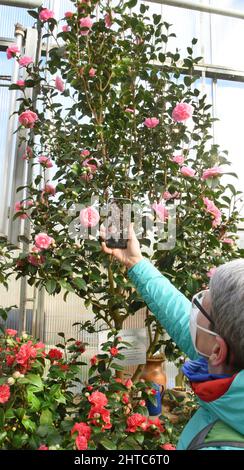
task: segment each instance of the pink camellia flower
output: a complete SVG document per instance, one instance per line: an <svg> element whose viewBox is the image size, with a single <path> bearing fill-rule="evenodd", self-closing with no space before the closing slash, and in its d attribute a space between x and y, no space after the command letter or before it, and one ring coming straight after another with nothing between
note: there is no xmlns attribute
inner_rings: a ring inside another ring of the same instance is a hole
<svg viewBox="0 0 244 470"><path fill-rule="evenodd" d="M106 406L108 402L108 400L105 394L101 392L97 391L95 391L88 397L88 401L93 405L97 406L102 407Z"/></svg>
<svg viewBox="0 0 244 470"><path fill-rule="evenodd" d="M81 28L85 28L87 29L82 29L80 32L81 35L88 35L91 28L92 28L93 24L93 22L89 15L88 17L81 18L80 21L80 26Z"/></svg>
<svg viewBox="0 0 244 470"><path fill-rule="evenodd" d="M8 47L6 51L7 57L8 60L16 56L16 54L19 54L20 52L19 48L16 43L15 45L14 43L14 45Z"/></svg>
<svg viewBox="0 0 244 470"><path fill-rule="evenodd" d="M31 148L32 147L27 146L26 151L22 156L22 160L28 160L33 157L33 152Z"/></svg>
<svg viewBox="0 0 244 470"><path fill-rule="evenodd" d="M89 169L91 173L95 173L97 170L96 160L92 158L88 159L85 159L82 164L83 167L89 168Z"/></svg>
<svg viewBox="0 0 244 470"><path fill-rule="evenodd" d="M87 439L83 436L78 436L75 441L77 449L80 450L87 450L88 448L88 443Z"/></svg>
<svg viewBox="0 0 244 470"><path fill-rule="evenodd" d="M114 347L111 347L110 349L110 353L113 357L117 356L119 352L118 348Z"/></svg>
<svg viewBox="0 0 244 470"><path fill-rule="evenodd" d="M165 206L161 203L157 203L155 202L152 206L152 208L156 213L159 216L160 220L164 222L167 218L168 220L169 213Z"/></svg>
<svg viewBox="0 0 244 470"><path fill-rule="evenodd" d="M29 208L33 207L34 203L35 202L31 200L27 200L29 201L26 201L26 207Z"/></svg>
<svg viewBox="0 0 244 470"><path fill-rule="evenodd" d="M92 366L97 365L99 361L98 360L97 356L96 355L94 356L90 359L90 362Z"/></svg>
<svg viewBox="0 0 244 470"><path fill-rule="evenodd" d="M71 30L70 26L66 25L62 26L62 31L65 32L69 32Z"/></svg>
<svg viewBox="0 0 244 470"><path fill-rule="evenodd" d="M213 168L209 168L203 171L202 179L207 179L217 177L222 175L222 169L219 167L211 167Z"/></svg>
<svg viewBox="0 0 244 470"><path fill-rule="evenodd" d="M44 264L45 260L45 257L43 255L39 255L31 254L31 252L28 256L28 262L34 266L38 266ZM34 247L32 251L33 253L35 247ZM38 251L40 250L38 249L37 249Z"/></svg>
<svg viewBox="0 0 244 470"><path fill-rule="evenodd" d="M178 103L173 110L172 115L173 120L177 122L181 122L186 120L192 117L194 110L193 106L187 103L181 102L183 103Z"/></svg>
<svg viewBox="0 0 244 470"><path fill-rule="evenodd" d="M19 120L20 124L27 128L33 128L35 124L38 119L38 115L34 112L30 110L29 110L22 112L19 117Z"/></svg>
<svg viewBox="0 0 244 470"><path fill-rule="evenodd" d="M18 212L23 212L25 209L23 203L22 203L19 201L18 200L15 204L15 211ZM19 215L19 218L22 219L26 219L28 217L27 214L23 213Z"/></svg>
<svg viewBox="0 0 244 470"><path fill-rule="evenodd" d="M134 114L135 113L135 109L131 108L130 109L129 107L125 109L125 112Z"/></svg>
<svg viewBox="0 0 244 470"><path fill-rule="evenodd" d="M17 334L17 330L13 329L6 329L5 332L8 336L15 336Z"/></svg>
<svg viewBox="0 0 244 470"><path fill-rule="evenodd" d="M85 208L80 211L80 221L81 225L88 228L89 227L95 227L98 223L100 219L99 213L98 212L94 207L90 206L90 207Z"/></svg>
<svg viewBox="0 0 244 470"><path fill-rule="evenodd" d="M160 446L162 449L169 451L168 450L172 451L170 450L176 450L176 447L169 443L166 443Z"/></svg>
<svg viewBox="0 0 244 470"><path fill-rule="evenodd" d="M90 155L90 151L86 149L82 150L82 151L80 155L86 157Z"/></svg>
<svg viewBox="0 0 244 470"><path fill-rule="evenodd" d="M19 61L19 65L25 67L31 64L32 62L33 64L33 58L28 56L24 56L20 58Z"/></svg>
<svg viewBox="0 0 244 470"><path fill-rule="evenodd" d="M74 14L74 12L70 11L65 12L65 16L64 14L65 18L72 18Z"/></svg>
<svg viewBox="0 0 244 470"><path fill-rule="evenodd" d="M35 236L35 246L38 248L43 249L47 249L54 243L54 239L46 234L47 233L40 233Z"/></svg>
<svg viewBox="0 0 244 470"><path fill-rule="evenodd" d="M95 76L96 74L96 69L92 67L91 69L90 67L89 74L89 75L91 78Z"/></svg>
<svg viewBox="0 0 244 470"><path fill-rule="evenodd" d="M155 117L151 117L153 118L146 118L143 124L148 128L155 128L159 123L159 119Z"/></svg>
<svg viewBox="0 0 244 470"><path fill-rule="evenodd" d="M55 86L58 91L63 92L65 88L64 82L63 81L61 77L57 76L55 80Z"/></svg>
<svg viewBox="0 0 244 470"><path fill-rule="evenodd" d="M54 18L54 14L55 15L53 11L48 9L49 8L44 8L44 10L43 8L39 14L39 17L40 21L45 22L49 20L50 19Z"/></svg>
<svg viewBox="0 0 244 470"><path fill-rule="evenodd" d="M153 419L148 419L147 427L147 431L151 431L156 432L154 431L164 432L165 430L162 424L162 423L158 417L157 417Z"/></svg>
<svg viewBox="0 0 244 470"><path fill-rule="evenodd" d="M40 155L38 159L39 163L43 165L44 167L49 168L53 167L53 164L49 157L47 157L43 155Z"/></svg>
<svg viewBox="0 0 244 470"><path fill-rule="evenodd" d="M5 384L1 385L0 386L0 403L5 403L9 400L10 396L10 389L9 385Z"/></svg>
<svg viewBox="0 0 244 470"><path fill-rule="evenodd" d="M163 199L166 200L166 201L171 199L172 198L172 194L168 191L165 191L162 195Z"/></svg>
<svg viewBox="0 0 244 470"><path fill-rule="evenodd" d="M144 407L145 405L146 407L146 401L144 400L140 400L139 403L139 405Z"/></svg>
<svg viewBox="0 0 244 470"><path fill-rule="evenodd" d="M210 268L210 269L207 273L207 277L211 278L215 273L217 269L216 267L214 267Z"/></svg>
<svg viewBox="0 0 244 470"><path fill-rule="evenodd" d="M107 13L104 18L105 24L106 27L109 28L112 26L112 17L111 13Z"/></svg>
<svg viewBox="0 0 244 470"><path fill-rule="evenodd" d="M48 183L47 183L44 188L43 192L48 194L55 195L56 191L56 189L52 184Z"/></svg>
<svg viewBox="0 0 244 470"><path fill-rule="evenodd" d="M236 242L232 239L230 238L225 238L221 240L222 242L223 243L231 245L232 245Z"/></svg>
<svg viewBox="0 0 244 470"><path fill-rule="evenodd" d="M221 212L216 206L213 201L206 197L205 198L204 196L203 201L206 207L205 210L209 213L214 217L212 224L212 225L214 228L221 224L222 216Z"/></svg>
<svg viewBox="0 0 244 470"><path fill-rule="evenodd" d="M182 175L188 177L193 177L195 175L196 171L190 167L184 166L180 169Z"/></svg>
<svg viewBox="0 0 244 470"><path fill-rule="evenodd" d="M126 431L134 433L135 432L141 427L141 425L147 421L147 418L144 416L138 413L136 413L132 415L127 419L127 427Z"/></svg>
<svg viewBox="0 0 244 470"><path fill-rule="evenodd" d="M183 164L185 160L184 156L180 155L177 155L172 157L172 161L180 165L182 165Z"/></svg>
<svg viewBox="0 0 244 470"><path fill-rule="evenodd" d="M17 85L21 87L24 87L25 85L25 81L23 80L19 80L16 82L16 86Z"/></svg>
<svg viewBox="0 0 244 470"><path fill-rule="evenodd" d="M37 449L40 450L45 450L43 451L48 450L50 449L44 444L41 444L39 448Z"/></svg>

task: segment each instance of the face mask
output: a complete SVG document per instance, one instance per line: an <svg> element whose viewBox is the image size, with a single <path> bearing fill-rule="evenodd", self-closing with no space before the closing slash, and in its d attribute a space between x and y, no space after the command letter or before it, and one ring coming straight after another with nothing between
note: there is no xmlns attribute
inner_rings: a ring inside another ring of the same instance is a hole
<svg viewBox="0 0 244 470"><path fill-rule="evenodd" d="M198 354L205 357L209 358L211 356L199 351L196 345L197 329L199 329L205 332L214 336L218 336L218 334L200 326L197 323L197 319L199 311L197 308L193 308L190 317L190 325L189 325L192 342L195 349Z"/></svg>

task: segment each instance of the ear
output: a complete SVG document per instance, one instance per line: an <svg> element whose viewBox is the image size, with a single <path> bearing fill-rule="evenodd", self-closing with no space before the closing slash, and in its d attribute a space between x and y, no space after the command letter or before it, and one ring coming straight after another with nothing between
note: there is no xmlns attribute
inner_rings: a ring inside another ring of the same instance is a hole
<svg viewBox="0 0 244 470"><path fill-rule="evenodd" d="M209 358L209 362L210 362L212 366L216 367L224 364L226 361L227 356L228 352L228 348L225 341L222 337L218 336L216 336L214 346L213 346L211 354Z"/></svg>

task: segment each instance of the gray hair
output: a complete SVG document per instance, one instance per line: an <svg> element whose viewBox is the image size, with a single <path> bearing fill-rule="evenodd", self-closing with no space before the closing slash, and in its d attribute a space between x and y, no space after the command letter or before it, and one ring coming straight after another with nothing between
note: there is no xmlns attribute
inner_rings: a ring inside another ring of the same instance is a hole
<svg viewBox="0 0 244 470"><path fill-rule="evenodd" d="M218 267L210 281L210 292L212 304L212 316L215 325L214 329L220 336L224 338L229 346L231 352L233 353L235 365L239 368L244 368L244 259L236 259Z"/></svg>

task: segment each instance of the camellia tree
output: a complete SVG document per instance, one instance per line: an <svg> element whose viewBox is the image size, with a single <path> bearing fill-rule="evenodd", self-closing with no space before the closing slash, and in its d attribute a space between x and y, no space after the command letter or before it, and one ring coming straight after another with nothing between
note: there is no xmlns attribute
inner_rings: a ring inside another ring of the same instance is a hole
<svg viewBox="0 0 244 470"><path fill-rule="evenodd" d="M27 70L27 79L12 85L23 92L18 112L20 128L27 128L25 159L28 165L40 165L42 170L28 187L27 197L17 203L15 217L29 218L32 227L28 253L18 255L11 264L18 277L27 276L30 285L44 286L49 294L59 293L62 288L81 297L94 313L95 324L100 319L111 329L120 330L125 320L145 305L126 275L126 268L100 251L99 224L106 217L99 214L99 207L106 205L110 196L127 198L140 206L144 230L152 214L166 230L157 232L153 240L146 230L141 234L140 243L147 250L143 253L188 297L206 285L216 266L242 254L236 245L239 216L237 205L240 194L232 184L222 185L223 173L229 173L227 155L212 143L211 130L212 124L211 107L195 85L194 67L202 59L194 56L194 46L198 40L193 39L184 59L177 51L170 51L168 45L173 34L169 25L157 13L148 18L148 6L142 4L138 7L136 0L120 1L112 7L109 1L74 1L74 10L66 12L60 24L49 9L29 12L53 43L46 60L34 65L33 58L22 56L16 45L7 50L8 58L14 58ZM160 249L159 244L168 233L169 207L172 203L176 208L176 241L166 249ZM153 329L149 351L152 355L161 345L161 332L153 317L146 320ZM77 238L70 228L78 220L83 229L88 229L88 236ZM34 87L34 100L27 98L26 89ZM93 204L94 198L99 199L99 205Z"/></svg>

